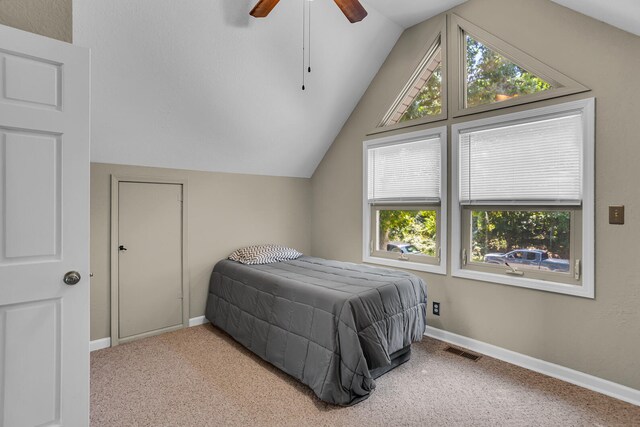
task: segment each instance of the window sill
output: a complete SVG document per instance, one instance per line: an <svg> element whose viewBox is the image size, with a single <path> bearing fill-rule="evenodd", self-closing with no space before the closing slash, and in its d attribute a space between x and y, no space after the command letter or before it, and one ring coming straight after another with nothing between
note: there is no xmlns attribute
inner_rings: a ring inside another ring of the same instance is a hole
<svg viewBox="0 0 640 427"><path fill-rule="evenodd" d="M583 278L583 283L580 285L572 285L563 283L520 277L515 277L492 273L482 272L457 268L452 271L452 276L462 278L519 287L582 297L592 299L594 298L594 287L588 285L586 278Z"/></svg>
<svg viewBox="0 0 640 427"><path fill-rule="evenodd" d="M428 116L421 118L385 126L379 126L372 130L367 133L367 137L374 136L378 134L386 132L399 131L407 129L418 126L429 124L446 120L448 118L446 113L441 113L441 114L432 116Z"/></svg>
<svg viewBox="0 0 640 427"><path fill-rule="evenodd" d="M363 262L370 264L374 264L381 265L403 269L446 275L446 265L441 261L440 265L421 263L397 260L385 258L369 256L363 256Z"/></svg>

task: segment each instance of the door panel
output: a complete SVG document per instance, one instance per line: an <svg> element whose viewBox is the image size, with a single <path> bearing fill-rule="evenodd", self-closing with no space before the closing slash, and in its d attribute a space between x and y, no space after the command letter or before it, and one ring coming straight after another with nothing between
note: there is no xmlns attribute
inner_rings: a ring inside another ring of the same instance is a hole
<svg viewBox="0 0 640 427"><path fill-rule="evenodd" d="M5 377L3 378L6 389L13 391L4 395L4 425L9 426L27 425L32 426L54 424L59 419L60 405L60 349L59 344L61 332L60 311L60 298L30 303L18 304L0 309L0 338L7 348L11 349L3 363ZM24 412L24 402L37 402L30 411ZM30 340L25 340L24 336L31 336Z"/></svg>
<svg viewBox="0 0 640 427"><path fill-rule="evenodd" d="M130 182L119 182L118 219L119 244L127 249L119 251L119 339L131 337L181 325L183 321L182 300L182 185Z"/></svg>
<svg viewBox="0 0 640 427"><path fill-rule="evenodd" d="M61 64L50 63L46 60L21 57L7 53L2 53L1 56L4 63L4 78L5 86L4 95L5 99L15 101L42 105L56 108L57 110L61 105Z"/></svg>
<svg viewBox="0 0 640 427"><path fill-rule="evenodd" d="M88 425L89 369L89 282L88 252L89 230L89 146L90 137L89 50L0 25L0 205L0 426L62 425L79 426ZM83 278L76 286L66 285L62 279L69 270L77 270Z"/></svg>
<svg viewBox="0 0 640 427"><path fill-rule="evenodd" d="M57 136L49 135L11 132L0 128L1 143L0 148L4 153L4 162L0 166L5 189L5 195L2 205L6 206L5 213L5 228L6 232L4 256L0 263L16 262L34 257L53 259L59 258L59 251L61 246L60 233L61 208L60 203L60 171L59 140Z"/></svg>

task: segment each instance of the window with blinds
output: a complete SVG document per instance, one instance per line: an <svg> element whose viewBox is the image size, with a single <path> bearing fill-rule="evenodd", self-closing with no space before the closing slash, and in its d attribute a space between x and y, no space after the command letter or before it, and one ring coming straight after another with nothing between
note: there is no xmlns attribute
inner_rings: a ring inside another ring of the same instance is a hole
<svg viewBox="0 0 640 427"><path fill-rule="evenodd" d="M593 98L456 124L452 126L452 153L454 157L452 230L453 248L452 274L455 276L587 297L593 297L594 227L594 136L595 106Z"/></svg>
<svg viewBox="0 0 640 427"><path fill-rule="evenodd" d="M364 146L364 188L363 233L364 238L363 261L433 272L444 273L446 264L443 260L444 235L441 231L446 221L446 127L439 128L365 141Z"/></svg>
<svg viewBox="0 0 640 427"><path fill-rule="evenodd" d="M459 196L461 204L551 204L580 205L582 200L582 169L583 123L581 114L570 115L536 120L530 122L492 126L487 128L465 130L459 134L460 190Z"/></svg>
<svg viewBox="0 0 640 427"><path fill-rule="evenodd" d="M368 152L368 197L369 203L384 203L395 202L399 203L414 202L440 202L441 180L441 142L439 136L411 142L402 142L370 148Z"/></svg>

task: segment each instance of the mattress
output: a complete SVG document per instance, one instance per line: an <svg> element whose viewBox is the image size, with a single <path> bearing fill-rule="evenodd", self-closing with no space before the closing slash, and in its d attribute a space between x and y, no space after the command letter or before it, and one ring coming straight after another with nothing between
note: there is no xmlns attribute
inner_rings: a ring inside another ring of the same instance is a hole
<svg viewBox="0 0 640 427"><path fill-rule="evenodd" d="M222 260L216 264L211 277L206 310L207 319L257 355L309 386L321 400L338 405L351 405L367 398L375 388L375 378L396 364L408 360L407 346L422 339L426 323L426 285L420 278L406 272L304 256L295 260L262 265L244 265L234 261Z"/></svg>

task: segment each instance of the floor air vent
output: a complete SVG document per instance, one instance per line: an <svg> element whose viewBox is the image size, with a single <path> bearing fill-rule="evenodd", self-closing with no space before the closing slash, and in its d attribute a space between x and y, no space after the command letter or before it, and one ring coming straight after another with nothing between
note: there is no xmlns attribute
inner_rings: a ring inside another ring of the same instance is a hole
<svg viewBox="0 0 640 427"><path fill-rule="evenodd" d="M463 357L469 359L473 361L477 361L481 356L464 351L450 346L448 346L444 351Z"/></svg>

